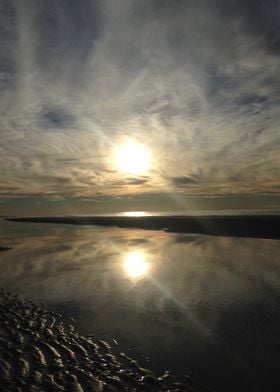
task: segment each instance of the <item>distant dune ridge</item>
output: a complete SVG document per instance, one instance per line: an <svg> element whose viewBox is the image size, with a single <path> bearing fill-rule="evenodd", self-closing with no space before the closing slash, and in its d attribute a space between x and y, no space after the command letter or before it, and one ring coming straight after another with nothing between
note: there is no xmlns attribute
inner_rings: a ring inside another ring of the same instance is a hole
<svg viewBox="0 0 280 392"><path fill-rule="evenodd" d="M143 229L150 230L163 230L176 233L190 233L223 236L251 237L257 238L280 239L280 215L234 215L192 216L174 215L172 216L141 216L137 217L119 216L63 216L21 217L5 218L8 220L19 222L52 223L83 225L96 225L113 227Z"/></svg>

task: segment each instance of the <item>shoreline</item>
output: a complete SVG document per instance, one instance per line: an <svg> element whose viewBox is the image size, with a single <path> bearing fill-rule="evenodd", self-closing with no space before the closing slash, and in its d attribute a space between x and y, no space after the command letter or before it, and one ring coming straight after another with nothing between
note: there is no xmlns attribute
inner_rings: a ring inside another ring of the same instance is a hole
<svg viewBox="0 0 280 392"><path fill-rule="evenodd" d="M59 391L92 392L139 391L152 391L156 392L165 391L173 392L178 391L209 392L209 390L197 383L187 376L184 383L177 382L174 376L167 371L159 377L150 370L141 367L136 361L120 351L118 347L112 347L116 341L111 343L91 337L93 335L83 336L77 332L71 321L65 321L62 315L45 307L42 303L38 305L26 300L22 300L15 294L7 292L0 288L0 318L1 322L0 333L0 378L1 384L7 392L16 390L41 391L54 390Z"/></svg>
<svg viewBox="0 0 280 392"><path fill-rule="evenodd" d="M5 245L0 245L0 252L4 252L5 251L10 250L13 248L11 246Z"/></svg>
<svg viewBox="0 0 280 392"><path fill-rule="evenodd" d="M22 217L13 217L5 218L5 220L19 222L47 223L60 224L85 225L94 225L108 227L128 228L150 230L162 230L172 233L182 233L240 237L274 239L280 239L280 215L234 215L192 216L173 215L171 216L141 216L137 217L115 216L62 216Z"/></svg>

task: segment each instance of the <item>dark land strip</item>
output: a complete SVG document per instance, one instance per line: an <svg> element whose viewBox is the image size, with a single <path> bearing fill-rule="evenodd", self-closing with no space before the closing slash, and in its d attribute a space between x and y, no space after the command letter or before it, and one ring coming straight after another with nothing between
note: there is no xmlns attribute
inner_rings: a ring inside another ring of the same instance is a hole
<svg viewBox="0 0 280 392"><path fill-rule="evenodd" d="M6 251L12 249L10 246L2 245L0 245L0 252Z"/></svg>
<svg viewBox="0 0 280 392"><path fill-rule="evenodd" d="M280 215L256 215L252 216L145 216L141 217L109 216L67 216L61 217L57 216L49 217L17 217L5 218L8 220L19 222L51 223L58 224L91 225L98 225L108 227L130 228L152 230L163 230L175 233L186 233L201 234L221 236L228 236L257 238L280 239Z"/></svg>

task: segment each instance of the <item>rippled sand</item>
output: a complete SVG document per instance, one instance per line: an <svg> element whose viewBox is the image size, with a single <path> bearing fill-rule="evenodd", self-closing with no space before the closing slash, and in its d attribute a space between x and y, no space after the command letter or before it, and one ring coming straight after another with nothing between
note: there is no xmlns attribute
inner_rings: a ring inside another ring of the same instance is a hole
<svg viewBox="0 0 280 392"><path fill-rule="evenodd" d="M132 391L207 391L204 387L197 385L193 380L186 378L185 384L178 383L169 372L165 372L161 377L157 377L148 369L141 368L137 362L123 353L119 352L116 346L113 350L108 342L96 339L90 336L84 337L76 331L72 323L66 322L61 315L41 305L37 305L27 300L21 300L15 295L6 292L0 289L0 382L3 391L41 391L65 391L82 392L92 391L97 392ZM112 344L117 345L116 340Z"/></svg>

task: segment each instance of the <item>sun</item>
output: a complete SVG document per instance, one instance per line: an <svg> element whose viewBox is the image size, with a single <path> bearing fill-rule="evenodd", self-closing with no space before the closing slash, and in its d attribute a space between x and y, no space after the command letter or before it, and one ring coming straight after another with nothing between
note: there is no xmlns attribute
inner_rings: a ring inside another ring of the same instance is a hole
<svg viewBox="0 0 280 392"><path fill-rule="evenodd" d="M117 148L116 153L116 164L119 170L122 172L130 174L145 174L149 170L150 166L150 154L148 150L144 145L133 142L128 142L122 145Z"/></svg>

